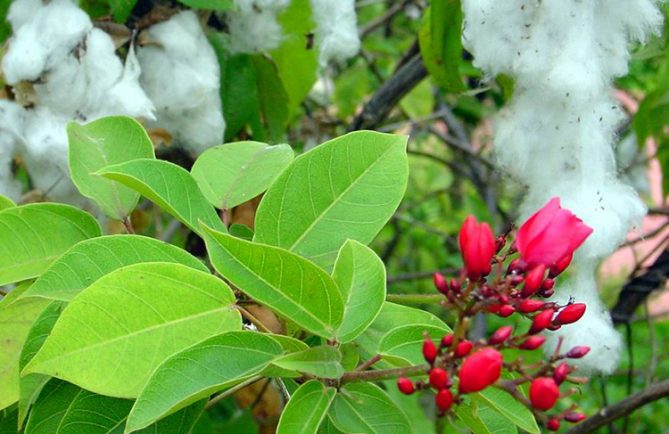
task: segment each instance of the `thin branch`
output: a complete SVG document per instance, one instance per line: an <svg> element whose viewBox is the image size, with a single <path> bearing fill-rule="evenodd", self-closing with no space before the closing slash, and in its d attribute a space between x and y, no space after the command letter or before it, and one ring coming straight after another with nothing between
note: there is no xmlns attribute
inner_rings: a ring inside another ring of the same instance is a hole
<svg viewBox="0 0 669 434"><path fill-rule="evenodd" d="M360 371L352 371L345 373L341 378L339 382L344 383L366 381L378 381L397 378L398 377L408 377L426 375L427 369L427 365L416 365L414 366L382 370Z"/></svg>
<svg viewBox="0 0 669 434"><path fill-rule="evenodd" d="M257 329L265 333L272 333L272 331L267 328L261 321L247 310L238 304L234 307L239 310L243 317L249 321L254 325L255 325Z"/></svg>
<svg viewBox="0 0 669 434"><path fill-rule="evenodd" d="M612 405L602 409L596 414L590 417L572 428L567 430L565 434L587 434L592 433L611 422L627 415L639 408L647 404L668 396L669 396L669 379L652 385L640 392L635 394Z"/></svg>
<svg viewBox="0 0 669 434"><path fill-rule="evenodd" d="M231 388L226 390L210 399L206 404L205 409L209 409L214 406L219 402L224 399L238 391L258 381L263 378L260 374L250 378L243 382L238 384Z"/></svg>
<svg viewBox="0 0 669 434"><path fill-rule="evenodd" d="M359 31L359 35L361 39L378 28L382 26L389 21L398 13L402 11L407 4L411 2L411 0L405 0L396 3L389 8L387 10L385 14L374 19L364 25Z"/></svg>

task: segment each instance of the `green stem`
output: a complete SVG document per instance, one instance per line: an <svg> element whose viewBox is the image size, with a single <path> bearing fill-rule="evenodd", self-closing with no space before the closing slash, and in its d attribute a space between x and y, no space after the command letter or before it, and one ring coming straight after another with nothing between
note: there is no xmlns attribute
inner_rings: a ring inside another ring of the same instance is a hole
<svg viewBox="0 0 669 434"><path fill-rule="evenodd" d="M401 304L424 304L439 303L445 300L444 296L440 294L388 294L386 297L386 301Z"/></svg>
<svg viewBox="0 0 669 434"><path fill-rule="evenodd" d="M365 381L377 381L389 379L393 379L399 377L408 377L426 375L427 369L428 369L427 365L416 365L407 367L382 370L354 371L345 373L341 378L340 382L343 383Z"/></svg>

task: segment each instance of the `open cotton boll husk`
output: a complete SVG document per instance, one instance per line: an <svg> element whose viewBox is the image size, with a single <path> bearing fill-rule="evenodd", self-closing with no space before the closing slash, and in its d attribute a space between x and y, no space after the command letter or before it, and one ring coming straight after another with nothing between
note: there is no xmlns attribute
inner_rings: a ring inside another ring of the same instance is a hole
<svg viewBox="0 0 669 434"><path fill-rule="evenodd" d="M338 61L344 61L356 55L360 48L360 41L358 33L354 0L341 0L337 1L323 0L311 0L313 15L316 25L315 37L319 50L319 64L324 68L331 60Z"/></svg>
<svg viewBox="0 0 669 434"><path fill-rule="evenodd" d="M283 38L282 28L277 19L278 14L290 4L289 0L235 0L235 9L226 13L226 19L230 35L230 51L234 53L249 53L266 52L278 47Z"/></svg>

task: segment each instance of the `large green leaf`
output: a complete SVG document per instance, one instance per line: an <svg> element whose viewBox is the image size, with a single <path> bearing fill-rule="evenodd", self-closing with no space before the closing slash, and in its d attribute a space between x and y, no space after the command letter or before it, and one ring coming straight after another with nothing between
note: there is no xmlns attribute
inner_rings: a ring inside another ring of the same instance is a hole
<svg viewBox="0 0 669 434"><path fill-rule="evenodd" d="M337 394L328 414L335 426L340 430L346 433L389 434L410 433L411 429L409 421L404 413L387 395L382 389L372 383L350 383L343 387L341 393Z"/></svg>
<svg viewBox="0 0 669 434"><path fill-rule="evenodd" d="M301 385L291 397L280 417L277 434L312 434L316 433L328 410L336 394L335 388L325 387L322 383L312 380Z"/></svg>
<svg viewBox="0 0 669 434"><path fill-rule="evenodd" d="M273 361L272 364L281 368L299 372L323 378L328 378L335 379L341 377L344 371L341 362L342 357L341 353L338 349L331 346L317 346L298 352L291 353Z"/></svg>
<svg viewBox="0 0 669 434"><path fill-rule="evenodd" d="M515 434L518 432L514 424L505 419L495 410L484 404L478 404L462 403L455 408L455 415L460 422L469 430L474 434ZM463 431L463 427L458 426L454 428L459 431Z"/></svg>
<svg viewBox="0 0 669 434"><path fill-rule="evenodd" d="M277 313L313 333L328 338L333 338L337 327L341 323L343 312L343 301L338 288L330 276L312 263L294 254L279 248L254 243L233 237L207 228L204 237L211 260L216 270L241 290L259 302L268 306Z"/></svg>
<svg viewBox="0 0 669 434"><path fill-rule="evenodd" d="M221 280L209 274L175 263L148 263L126 266L100 278L71 301L40 350L23 370L23 374L40 373L63 379L96 393L116 397L132 398L137 396L155 368L171 355L212 336L241 327L240 315L234 307L235 298L229 287Z"/></svg>
<svg viewBox="0 0 669 434"><path fill-rule="evenodd" d="M121 399L98 395L61 380L52 380L44 389L31 414L27 425L26 432L32 434L122 434L124 423L133 404L130 400ZM136 433L147 434L188 434L203 410L206 401L204 400L195 404Z"/></svg>
<svg viewBox="0 0 669 434"><path fill-rule="evenodd" d="M70 122L67 127L69 150L68 154L69 166L72 179L78 190L85 196L95 201L108 217L120 220L128 216L137 204L140 195L133 190L118 183L93 174L99 170L107 166L141 158L154 158L154 152L152 143L143 127L131 117L114 116L99 119L83 126L76 122Z"/></svg>
<svg viewBox="0 0 669 434"><path fill-rule="evenodd" d="M384 264L374 252L364 245L349 239L341 248L334 267L333 277L341 292L345 302L345 308L343 321L337 332L339 342L349 342L359 336L374 320L380 311L385 300L386 294L386 274Z"/></svg>
<svg viewBox="0 0 669 434"><path fill-rule="evenodd" d="M172 356L156 369L139 396L129 416L126 431L130 431L145 427L159 418L172 413L216 392L230 387L259 373L274 359L282 354L282 348L276 341L267 335L248 331L239 331L222 334L209 339Z"/></svg>
<svg viewBox="0 0 669 434"><path fill-rule="evenodd" d="M25 292L23 296L37 296L52 299L69 301L73 298L83 289L89 286L101 277L119 268L137 263L160 262L171 262L178 263L203 272L208 272L207 268L196 258L184 250L158 240L138 235L111 235L83 241L73 247L52 264L50 268Z"/></svg>
<svg viewBox="0 0 669 434"><path fill-rule="evenodd" d="M192 167L191 172L204 195L213 206L222 209L230 209L257 196L268 188L274 180L293 160L293 152L289 145L284 144L272 146L263 143L250 141L244 141L212 147L199 156Z"/></svg>
<svg viewBox="0 0 669 434"><path fill-rule="evenodd" d="M109 5L112 11L113 15L115 21L119 23L125 23L131 12L138 0L109 0Z"/></svg>
<svg viewBox="0 0 669 434"><path fill-rule="evenodd" d="M540 430L532 413L529 409L515 399L508 393L502 390L494 388L487 388L487 389L472 396L474 400L481 402L497 411L502 416L528 433L539 434Z"/></svg>
<svg viewBox="0 0 669 434"><path fill-rule="evenodd" d="M46 307L33 323L29 331L22 349L19 360L19 372L24 368L41 347L53 328L66 304L60 301L54 301ZM30 374L19 378L19 401L18 405L19 413L18 417L19 421L19 425L22 425L30 407L38 397L43 387L50 379L50 377L42 374Z"/></svg>
<svg viewBox="0 0 669 434"><path fill-rule="evenodd" d="M0 306L0 341L1 345L0 356L0 409L4 409L17 401L19 397L19 365L21 352L33 322L49 304L48 300L34 298L30 299L19 299L8 302L4 301Z"/></svg>
<svg viewBox="0 0 669 434"><path fill-rule="evenodd" d="M289 97L279 76L275 63L267 57L258 55L253 57L254 64L257 74L257 89L258 101L262 112L262 116L267 132L269 142L278 142L283 141L287 124L289 120Z"/></svg>
<svg viewBox="0 0 669 434"><path fill-rule="evenodd" d="M290 167L283 172L266 193L257 211L255 229L255 241L285 248L311 259L327 269L331 268L340 247L349 238L368 245L394 212L401 200L407 184L408 168L406 153L406 137L366 131L357 131L329 141L298 157Z"/></svg>
<svg viewBox="0 0 669 434"><path fill-rule="evenodd" d="M97 173L105 177L119 182L135 190L157 204L195 232L200 233L199 221L201 220L211 227L225 231L224 227L214 208L210 205L199 189L195 181L188 171L170 162L152 159L138 159L127 162L106 167Z"/></svg>
<svg viewBox="0 0 669 434"><path fill-rule="evenodd" d="M67 205L50 203L37 203L9 208L0 211L0 286L39 276L54 260L79 241L99 236L101 232L99 225L91 215L76 208Z"/></svg>
<svg viewBox="0 0 669 434"><path fill-rule="evenodd" d="M416 365L424 362L421 350L425 338L423 333L427 333L433 340L439 342L446 332L443 328L434 326L420 325L408 325L393 329L384 336L379 345L379 352L385 361L391 361L395 364L404 365Z"/></svg>
<svg viewBox="0 0 669 434"><path fill-rule="evenodd" d="M0 195L0 211L5 209L8 208L14 207L17 205L11 199L3 195Z"/></svg>

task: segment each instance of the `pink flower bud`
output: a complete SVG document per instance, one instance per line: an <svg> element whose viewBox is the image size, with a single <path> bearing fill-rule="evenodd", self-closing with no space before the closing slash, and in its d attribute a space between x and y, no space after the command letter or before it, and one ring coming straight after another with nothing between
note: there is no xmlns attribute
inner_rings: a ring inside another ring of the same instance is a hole
<svg viewBox="0 0 669 434"><path fill-rule="evenodd" d="M448 374L444 369L438 368L434 368L430 370L429 377L429 381L432 387L438 390L443 389L447 387L449 382L449 378Z"/></svg>
<svg viewBox="0 0 669 434"><path fill-rule="evenodd" d="M555 324L563 325L570 324L576 322L581 319L584 314L586 310L586 305L583 303L575 303L567 306L559 312L554 321Z"/></svg>
<svg viewBox="0 0 669 434"><path fill-rule="evenodd" d="M569 253L560 259L553 265L550 268L549 277L554 278L561 274L570 264L573 257L573 253Z"/></svg>
<svg viewBox="0 0 669 434"><path fill-rule="evenodd" d="M529 393L530 402L534 408L544 411L548 410L554 406L558 399L560 394L558 386L552 378L544 377L539 377L531 382Z"/></svg>
<svg viewBox="0 0 669 434"><path fill-rule="evenodd" d="M546 427L551 431L558 431L560 428L560 421L559 419L555 417L551 417L547 422Z"/></svg>
<svg viewBox="0 0 669 434"><path fill-rule="evenodd" d="M530 270L527 274L525 278L525 283L522 290L522 297L528 297L532 295L538 291L542 286L545 277L546 265L540 264Z"/></svg>
<svg viewBox="0 0 669 434"><path fill-rule="evenodd" d="M563 383L572 369L567 363L560 363L555 369L553 373L553 378L555 382L559 385Z"/></svg>
<svg viewBox="0 0 669 434"><path fill-rule="evenodd" d="M450 284L450 289L455 293L459 293L461 289L461 284L458 280L454 279L451 279Z"/></svg>
<svg viewBox="0 0 669 434"><path fill-rule="evenodd" d="M456 345L455 352L455 356L458 357L463 357L469 354L473 347L473 343L471 341L467 340L463 340Z"/></svg>
<svg viewBox="0 0 669 434"><path fill-rule="evenodd" d="M497 313L497 315L503 318L509 317L511 315L515 312L515 308L511 305L507 304L501 306Z"/></svg>
<svg viewBox="0 0 669 434"><path fill-rule="evenodd" d="M448 335L444 335L441 341L441 346L442 348L446 348L451 346L453 342L453 334L446 334Z"/></svg>
<svg viewBox="0 0 669 434"><path fill-rule="evenodd" d="M573 359L579 359L587 355L590 350L590 347L586 346L576 346L569 350L565 355L565 357Z"/></svg>
<svg viewBox="0 0 669 434"><path fill-rule="evenodd" d="M423 355L425 359L428 363L433 364L436 359L438 352L437 348L433 341L428 337L426 337L423 344L422 351Z"/></svg>
<svg viewBox="0 0 669 434"><path fill-rule="evenodd" d="M542 290L547 291L553 289L555 284L555 280L551 278L546 278L542 284Z"/></svg>
<svg viewBox="0 0 669 434"><path fill-rule="evenodd" d="M491 270L491 262L496 250L494 237L490 226L486 223L479 224L477 220L474 216L469 216L465 220L459 234L459 243L464 263L465 269L470 280L477 280L482 276L489 274Z"/></svg>
<svg viewBox="0 0 669 434"><path fill-rule="evenodd" d="M489 339L488 342L493 345L499 344L505 342L511 335L513 331L513 327L509 326L502 326L495 331Z"/></svg>
<svg viewBox="0 0 669 434"><path fill-rule="evenodd" d="M550 308L544 310L534 317L531 327L529 331L530 334L534 334L539 332L547 328L551 325L552 319L555 312L554 308Z"/></svg>
<svg viewBox="0 0 669 434"><path fill-rule="evenodd" d="M525 350L534 350L540 347L545 342L546 338L542 336L538 335L534 335L529 337L524 341L520 344L519 348Z"/></svg>
<svg viewBox="0 0 669 434"><path fill-rule="evenodd" d="M576 423L580 422L586 418L585 414L581 413L573 412L569 412L565 413L564 418L565 420L572 423Z"/></svg>
<svg viewBox="0 0 669 434"><path fill-rule="evenodd" d="M448 295L449 291L449 289L447 281L444 275L438 272L437 272L433 274L433 280L435 288L441 293L445 295Z"/></svg>
<svg viewBox="0 0 669 434"><path fill-rule="evenodd" d="M448 389L441 389L435 396L435 402L437 407L440 411L444 412L448 411L451 407L453 403L453 397L452 392Z"/></svg>
<svg viewBox="0 0 669 434"><path fill-rule="evenodd" d="M459 375L459 389L461 393L467 393L476 392L482 390L496 382L499 378L501 374L503 359L500 352L491 348L484 348L476 352L464 360L460 368Z"/></svg>
<svg viewBox="0 0 669 434"><path fill-rule="evenodd" d="M414 393L415 389L414 384L411 380L405 377L400 377L397 381L397 385L400 392L406 395L410 395Z"/></svg>
<svg viewBox="0 0 669 434"><path fill-rule="evenodd" d="M592 228L588 227L581 220L568 210L561 208L559 197L554 197L524 223L519 228L516 238L516 242L520 257L531 267L542 264L548 267L553 267L565 257L572 254L585 240L592 232Z"/></svg>
<svg viewBox="0 0 669 434"><path fill-rule="evenodd" d="M538 300L530 299L526 299L521 301L518 306L518 310L523 313L532 313L537 311L543 308L545 304L545 302Z"/></svg>

